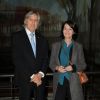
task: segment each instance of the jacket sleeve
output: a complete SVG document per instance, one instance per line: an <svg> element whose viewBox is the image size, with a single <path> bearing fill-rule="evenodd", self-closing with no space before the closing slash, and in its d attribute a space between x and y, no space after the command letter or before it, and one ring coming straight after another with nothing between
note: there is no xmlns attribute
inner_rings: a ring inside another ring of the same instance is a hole
<svg viewBox="0 0 100 100"><path fill-rule="evenodd" d="M53 43L51 53L49 66L52 71L55 72L56 65L57 67L58 65L57 60L56 56L57 58L57 52L55 43L54 45Z"/></svg>
<svg viewBox="0 0 100 100"><path fill-rule="evenodd" d="M77 68L78 66L77 70L79 71L82 71L86 69L86 64L84 54L82 45L79 45L78 52L78 61Z"/></svg>

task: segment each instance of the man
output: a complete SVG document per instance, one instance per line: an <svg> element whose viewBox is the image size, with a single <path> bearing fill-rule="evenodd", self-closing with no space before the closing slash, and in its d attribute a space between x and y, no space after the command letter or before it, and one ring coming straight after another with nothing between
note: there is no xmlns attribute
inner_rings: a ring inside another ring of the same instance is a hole
<svg viewBox="0 0 100 100"><path fill-rule="evenodd" d="M30 11L25 15L24 23L24 27L19 31L13 34L13 62L15 66L15 78L19 87L19 96L20 100L31 100L31 96L33 92L32 92L34 89L34 94L35 100L45 100L45 96L44 94L45 88L44 79L46 72L48 64L48 49L47 42L44 37L40 35L40 34L36 32L36 30L38 27L40 19L40 16L38 12ZM33 39L33 43L32 41Z"/></svg>

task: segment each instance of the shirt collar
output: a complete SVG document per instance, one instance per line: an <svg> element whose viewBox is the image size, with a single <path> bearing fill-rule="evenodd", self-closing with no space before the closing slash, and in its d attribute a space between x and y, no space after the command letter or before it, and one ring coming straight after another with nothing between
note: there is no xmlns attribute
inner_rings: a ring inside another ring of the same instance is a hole
<svg viewBox="0 0 100 100"><path fill-rule="evenodd" d="M32 34L30 33L35 34L35 32L31 32L26 26L25 28L26 32L28 35Z"/></svg>

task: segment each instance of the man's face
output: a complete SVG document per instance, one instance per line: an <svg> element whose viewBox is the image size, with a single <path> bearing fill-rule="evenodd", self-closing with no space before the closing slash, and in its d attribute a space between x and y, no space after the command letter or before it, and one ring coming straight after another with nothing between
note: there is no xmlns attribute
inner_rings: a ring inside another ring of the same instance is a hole
<svg viewBox="0 0 100 100"><path fill-rule="evenodd" d="M39 19L37 15L35 14L32 15L25 19L24 23L27 28L32 32L34 32L37 28L39 23Z"/></svg>

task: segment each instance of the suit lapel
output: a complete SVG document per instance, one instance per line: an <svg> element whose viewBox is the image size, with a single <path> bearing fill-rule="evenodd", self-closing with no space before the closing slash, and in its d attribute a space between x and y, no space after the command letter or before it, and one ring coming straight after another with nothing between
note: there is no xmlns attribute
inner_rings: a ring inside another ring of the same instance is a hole
<svg viewBox="0 0 100 100"><path fill-rule="evenodd" d="M40 38L37 34L36 32L36 59L39 55L40 49L39 50L40 45L40 41L39 43ZM41 43L41 45L42 45L42 44Z"/></svg>
<svg viewBox="0 0 100 100"><path fill-rule="evenodd" d="M32 48L31 44L28 37L26 32L24 28L22 32L23 42L25 43L23 43L25 47L25 48L30 55L31 55L35 58Z"/></svg>

